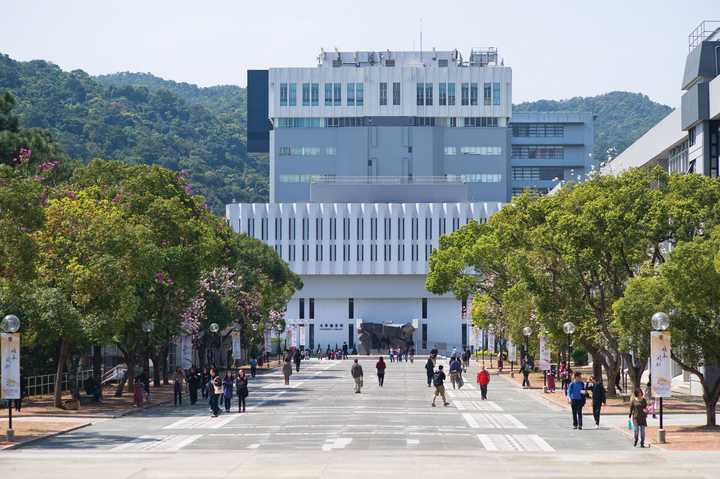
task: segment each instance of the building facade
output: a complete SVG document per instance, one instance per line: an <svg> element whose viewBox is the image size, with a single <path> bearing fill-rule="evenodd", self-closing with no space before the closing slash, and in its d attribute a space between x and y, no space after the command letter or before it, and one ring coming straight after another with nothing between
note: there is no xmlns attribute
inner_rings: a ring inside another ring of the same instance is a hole
<svg viewBox="0 0 720 479"><path fill-rule="evenodd" d="M414 339L417 351L459 349L472 343L466 302L449 295L439 296L428 293L424 287L429 258L442 235L451 232L472 220L483 223L512 197L512 187L530 187L540 191L567 176L572 168L589 168L585 150L592 142L592 119L585 115L525 115L515 124L512 115L512 72L500 59L495 49L472 50L467 60L457 51L405 52L321 52L316 67L248 71L248 150L270 154L270 204L228 204L225 213L233 229L265 241L302 277L304 286L289 303L286 318L292 344L313 348L355 343L360 322L403 324L411 322L417 326ZM538 130L553 132L552 136L538 137ZM521 169L513 181L515 161ZM516 138L519 158L514 158Z"/></svg>
<svg viewBox="0 0 720 479"><path fill-rule="evenodd" d="M618 174L630 168L660 166L670 172L683 173L696 173L713 177L718 176L720 125L720 22L707 21L701 23L689 36L689 52L687 56L681 84L682 94L680 107L675 109L662 120L615 158L603 165L600 171L604 174Z"/></svg>

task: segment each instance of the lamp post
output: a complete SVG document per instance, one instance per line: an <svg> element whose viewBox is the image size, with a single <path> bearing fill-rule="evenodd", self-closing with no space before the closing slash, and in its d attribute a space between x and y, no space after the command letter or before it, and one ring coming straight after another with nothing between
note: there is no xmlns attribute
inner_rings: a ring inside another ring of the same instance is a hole
<svg viewBox="0 0 720 479"><path fill-rule="evenodd" d="M570 365L571 353L571 337L576 330L576 325L572 322L568 321L563 324L563 330L567 337L567 347L566 366L569 370Z"/></svg>
<svg viewBox="0 0 720 479"><path fill-rule="evenodd" d="M14 440L14 430L12 424L12 399L19 400L21 395L20 372L20 335L18 332L20 328L20 321L17 316L10 314L4 317L0 323L1 328L4 333L3 343L6 350L2 356L3 382L2 386L3 398L8 400L8 428L6 432L6 437L9 442Z"/></svg>
<svg viewBox="0 0 720 479"><path fill-rule="evenodd" d="M211 348L210 347L211 357L211 363L215 363L215 351L216 347L215 342L215 338L220 329L218 324L214 322L208 326L208 329L212 335Z"/></svg>
<svg viewBox="0 0 720 479"><path fill-rule="evenodd" d="M493 357L495 350L495 326L491 324L488 327L488 352L490 352L490 368L493 369ZM490 347L492 343L492 348Z"/></svg>
<svg viewBox="0 0 720 479"><path fill-rule="evenodd" d="M147 376L148 386L150 382L149 347L150 339L150 335L154 329L154 322L151 320L146 320L142 323L141 327L145 335L145 342L144 346L145 352L144 364L145 372Z"/></svg>
<svg viewBox="0 0 720 479"><path fill-rule="evenodd" d="M525 348L524 354L526 363L529 357L529 338L532 333L532 329L528 326L527 326L522 329L522 333L525 339L524 338L525 344L524 350Z"/></svg>
<svg viewBox="0 0 720 479"><path fill-rule="evenodd" d="M665 312L656 312L651 318L651 323L652 327L655 332L662 332L668 330L670 323L670 318ZM659 399L659 407L660 411L659 426L657 433L657 443L665 443L666 434L663 425L663 399L662 395ZM650 363L652 368L653 357L651 357ZM650 372L652 379L652 369ZM651 382L651 389L652 387L652 380Z"/></svg>

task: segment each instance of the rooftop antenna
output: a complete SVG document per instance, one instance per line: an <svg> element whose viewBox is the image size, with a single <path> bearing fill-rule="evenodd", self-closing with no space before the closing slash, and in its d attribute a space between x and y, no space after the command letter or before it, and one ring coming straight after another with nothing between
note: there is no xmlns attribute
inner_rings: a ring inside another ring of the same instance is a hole
<svg viewBox="0 0 720 479"><path fill-rule="evenodd" d="M422 36L422 18L420 18L420 58L421 62L423 65L424 67L423 55Z"/></svg>

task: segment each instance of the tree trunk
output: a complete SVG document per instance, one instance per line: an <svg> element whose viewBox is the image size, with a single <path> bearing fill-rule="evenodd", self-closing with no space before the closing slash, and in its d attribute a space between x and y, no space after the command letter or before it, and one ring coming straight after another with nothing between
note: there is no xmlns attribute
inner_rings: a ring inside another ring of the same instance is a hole
<svg viewBox="0 0 720 479"><path fill-rule="evenodd" d="M625 353L626 364L629 364L628 371L628 375L632 385L632 390L642 389L641 379L647 364L647 359L641 360L636 359L634 361L632 357L629 353Z"/></svg>
<svg viewBox="0 0 720 479"><path fill-rule="evenodd" d="M93 345L93 378L95 379L96 383L100 389L100 398L102 398L102 387L103 365L102 350L102 346L95 344L97 345Z"/></svg>
<svg viewBox="0 0 720 479"><path fill-rule="evenodd" d="M607 397L613 398L617 397L617 391L615 385L615 379L619 371L619 360L609 351L604 351L602 355L603 357L603 364L605 368L607 380L606 389Z"/></svg>
<svg viewBox="0 0 720 479"><path fill-rule="evenodd" d="M58 356L54 392L54 407L61 408L63 407L62 398L62 386L63 378L67 356L70 349L70 343L64 338L61 339L60 350Z"/></svg>
<svg viewBox="0 0 720 479"><path fill-rule="evenodd" d="M714 401L708 400L705 393L704 395L706 415L706 427L716 427L716 415L717 397Z"/></svg>
<svg viewBox="0 0 720 479"><path fill-rule="evenodd" d="M592 351L591 354L593 361L593 377L602 379L602 367L603 369L602 355L596 351Z"/></svg>
<svg viewBox="0 0 720 479"><path fill-rule="evenodd" d="M161 354L162 374L162 380L164 385L169 385L168 363L169 347L166 343L161 349L160 354Z"/></svg>
<svg viewBox="0 0 720 479"><path fill-rule="evenodd" d="M159 387L161 384L161 378L160 357L157 353L152 356L153 366L154 364L153 371L153 382L155 387Z"/></svg>

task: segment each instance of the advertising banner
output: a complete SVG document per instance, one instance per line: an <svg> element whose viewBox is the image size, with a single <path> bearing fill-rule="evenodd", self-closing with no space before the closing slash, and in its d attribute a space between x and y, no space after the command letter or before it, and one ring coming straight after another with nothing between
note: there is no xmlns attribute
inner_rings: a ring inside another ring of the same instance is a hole
<svg viewBox="0 0 720 479"><path fill-rule="evenodd" d="M230 334L232 334L232 354L233 360L241 360L241 333L238 331L234 331Z"/></svg>
<svg viewBox="0 0 720 479"><path fill-rule="evenodd" d="M305 324L301 324L297 327L299 327L299 345L304 347L306 343L305 342Z"/></svg>
<svg viewBox="0 0 720 479"><path fill-rule="evenodd" d="M2 333L0 336L0 374L2 375L0 391L0 398L7 399L20 399L20 335L17 333Z"/></svg>
<svg viewBox="0 0 720 479"><path fill-rule="evenodd" d="M185 370L190 369L192 366L193 361L192 338L191 336L186 335L180 337L180 367Z"/></svg>
<svg viewBox="0 0 720 479"><path fill-rule="evenodd" d="M516 351L516 346L512 341L508 339L507 341L508 361L515 362L517 362Z"/></svg>
<svg viewBox="0 0 720 479"><path fill-rule="evenodd" d="M494 353L495 351L495 334L493 333L488 333L488 349L487 349L489 353Z"/></svg>
<svg viewBox="0 0 720 479"><path fill-rule="evenodd" d="M546 371L550 370L550 352L546 342L546 338L540 335L539 340L539 358L537 366L540 371Z"/></svg>
<svg viewBox="0 0 720 479"><path fill-rule="evenodd" d="M671 397L672 378L671 355L671 336L669 332L665 331L653 331L651 334L651 385L653 396L665 398Z"/></svg>

